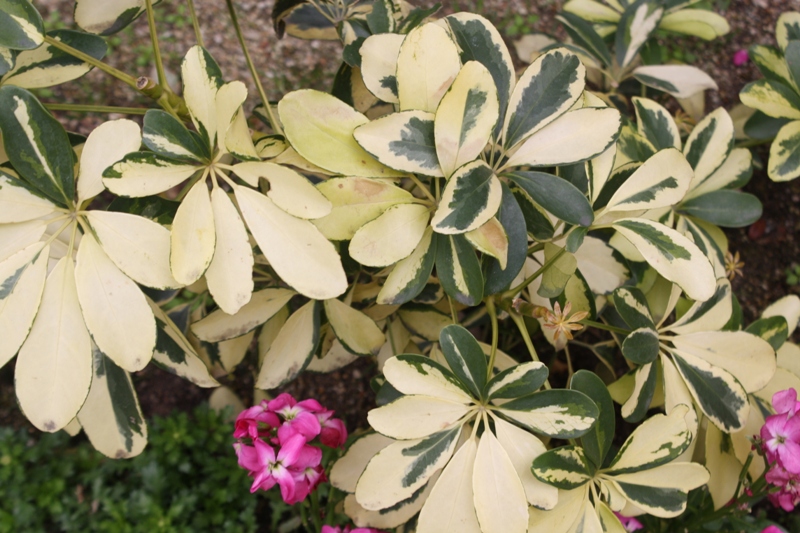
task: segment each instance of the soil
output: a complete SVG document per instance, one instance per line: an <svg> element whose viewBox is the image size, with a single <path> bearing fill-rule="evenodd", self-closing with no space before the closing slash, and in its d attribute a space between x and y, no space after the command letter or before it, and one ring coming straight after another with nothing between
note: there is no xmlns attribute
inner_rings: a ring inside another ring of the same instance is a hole
<svg viewBox="0 0 800 533"><path fill-rule="evenodd" d="M743 276L733 280L733 289L740 299L746 322L754 320L765 306L788 293L800 294L800 285L788 286L786 270L800 263L800 179L780 185L769 180L764 169L768 153L762 148L753 151L759 166L746 190L758 196L765 206L763 219L751 227L726 231L732 252L738 252L745 263ZM672 46L695 52L695 65L709 73L718 82L719 90L707 93L707 109L723 106L730 110L738 101L738 92L748 82L761 77L752 62L738 67L731 61L735 52L756 43L774 43L774 24L781 12L792 9L800 10L800 0L714 0L715 8L729 20L732 33L711 43L689 38L679 40ZM339 64L340 44L332 42L303 41L289 37L277 40L268 17L274 1L241 0L236 3L245 36L270 98L276 100L284 93L296 88L309 87L326 90ZM340 371L327 375L305 373L285 389L297 397L314 397L345 418L350 429L366 426L366 413L375 403L369 380L376 373L372 362L361 360ZM563 3L558 0L542 0L538 6L524 0L446 0L442 13L466 10L484 13L502 32L522 34L531 31L552 31L554 18ZM151 365L133 376L145 416L164 415L176 409L187 411L208 397L212 391L198 388ZM225 3L220 0L196 0L206 46L219 62L227 79L240 79L249 83L251 107L256 102L256 94L235 36L227 22ZM95 70L83 78L42 94L42 100L144 107L149 104L130 89ZM183 2L163 0L157 9L166 11L169 24L159 25L166 66L176 89L179 81L180 60L194 36L186 14L182 12ZM108 58L109 63L134 75L156 76L150 67L137 67L137 59L149 44L147 23L141 20L119 35ZM13 362L0 369L0 425L31 428L19 411L13 395ZM73 0L38 0L46 21L61 20L70 28ZM244 366L222 382L233 387L247 405L252 401L253 368ZM108 116L57 113L70 130L86 134ZM556 359L551 365L553 373L566 375L566 366ZM533 27L525 24L539 16ZM576 367L586 366L577 360Z"/></svg>

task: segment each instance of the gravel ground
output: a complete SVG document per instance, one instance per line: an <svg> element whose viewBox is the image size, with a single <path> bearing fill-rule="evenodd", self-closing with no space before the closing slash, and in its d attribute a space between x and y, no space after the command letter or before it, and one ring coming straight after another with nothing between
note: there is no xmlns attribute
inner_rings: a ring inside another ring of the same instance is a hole
<svg viewBox="0 0 800 533"><path fill-rule="evenodd" d="M766 206L764 220L753 227L728 231L732 250L740 252L745 263L745 277L734 280L734 290L740 298L747 320L753 319L767 304L790 291L798 293L800 289L786 285L785 269L800 262L800 180L786 184L773 184L760 169L747 189L757 195ZM246 40L270 99L277 100L289 90L300 88L327 90L339 65L340 46L337 42L304 41L288 37L279 41L272 29L269 15L274 1L242 0L235 2ZM711 43L689 38L670 40L672 50L691 51L696 57L695 65L709 73L719 83L719 91L709 91L706 104L709 110L721 105L729 109L738 103L738 92L748 82L761 76L751 63L736 67L732 63L733 53L756 43L774 44L774 24L781 12L792 9L800 11L800 0L714 0L715 8L729 20L732 33ZM366 359L328 376L305 374L286 389L300 397L313 396L346 417L350 428L365 424L365 414L375 401L368 381L375 371ZM553 18L563 3L559 0L544 0L536 4L523 0L444 0L443 14L464 10L484 13L504 34L517 35L530 31L544 31L563 38L563 33L554 30ZM230 27L225 2L218 0L196 0L205 45L219 62L226 78L244 80L250 89L249 107L256 104L256 92L234 33ZM145 414L165 414L174 409L187 410L210 394L151 366L134 376ZM128 87L97 71L43 95L43 100L145 107L150 103ZM159 37L164 53L164 60L173 88L178 92L180 63L183 54L196 40L183 1L163 0L159 5ZM114 38L107 62L133 75L156 77L148 58L149 36L146 20L140 20ZM0 370L0 425L28 425L17 409L13 393L13 364ZM36 0L50 28L71 26L72 0ZM58 114L71 130L86 134L107 116ZM252 386L251 369L241 368L229 382L248 402ZM756 150L756 156L766 162L766 150Z"/></svg>

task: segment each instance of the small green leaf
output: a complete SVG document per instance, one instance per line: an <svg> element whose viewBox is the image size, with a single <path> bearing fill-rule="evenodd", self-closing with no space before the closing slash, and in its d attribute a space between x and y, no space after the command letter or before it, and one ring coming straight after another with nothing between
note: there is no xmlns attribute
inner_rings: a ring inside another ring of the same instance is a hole
<svg viewBox="0 0 800 533"><path fill-rule="evenodd" d="M532 465L532 471L535 477L543 482L563 490L573 490L590 481L593 477L592 468L582 448L574 446L566 446L551 450L535 458Z"/></svg>
<svg viewBox="0 0 800 533"><path fill-rule="evenodd" d="M484 256L484 277L485 281L484 294L488 295L497 293L507 289L524 265L527 255L528 238L526 230L527 222L517 200L508 185L502 183L503 194L500 208L496 216L505 230L508 241L508 250L505 269L502 269L498 260Z"/></svg>
<svg viewBox="0 0 800 533"><path fill-rule="evenodd" d="M751 225L761 217L763 208L759 199L751 194L733 190L716 190L683 202L678 208L679 212L705 220L722 227L738 228Z"/></svg>
<svg viewBox="0 0 800 533"><path fill-rule="evenodd" d="M599 413L597 421L591 430L580 439L585 454L592 462L596 468L602 467L606 456L611 447L615 432L615 415L613 401L606 386L600 378L592 372L585 370L580 370L575 373L570 381L570 389L582 392L591 398L598 405Z"/></svg>
<svg viewBox="0 0 800 533"><path fill-rule="evenodd" d="M659 352L659 341L658 334L654 329L648 328L639 328L630 333L623 342L621 347L624 357L630 361L637 364L645 364L650 363L655 360Z"/></svg>
<svg viewBox="0 0 800 533"><path fill-rule="evenodd" d="M480 265L474 250L465 237L461 235L447 235L435 234L436 246L436 269L439 280L446 293L465 305L470 306L478 305L483 298L483 289L484 281Z"/></svg>
<svg viewBox="0 0 800 533"><path fill-rule="evenodd" d="M541 284L537 293L544 298L554 298L560 295L563 291L571 277L577 269L577 261L574 255L565 251L559 256L543 274ZM555 257L555 256L564 249L550 243L545 243L545 260L548 261Z"/></svg>
<svg viewBox="0 0 800 533"><path fill-rule="evenodd" d="M528 193L533 200L555 216L573 225L590 226L594 219L594 213L585 195L569 182L556 176L542 172L518 171L507 175L511 180Z"/></svg>
<svg viewBox="0 0 800 533"><path fill-rule="evenodd" d="M375 0L372 4L372 11L366 17L367 23L372 34L389 33L395 31L395 20L393 16L393 2L390 0Z"/></svg>
<svg viewBox="0 0 800 533"><path fill-rule="evenodd" d="M164 111L151 109L145 114L143 126L143 143L154 152L162 157L201 162L210 157L209 147L202 142L198 135L188 130L185 125L172 115Z"/></svg>

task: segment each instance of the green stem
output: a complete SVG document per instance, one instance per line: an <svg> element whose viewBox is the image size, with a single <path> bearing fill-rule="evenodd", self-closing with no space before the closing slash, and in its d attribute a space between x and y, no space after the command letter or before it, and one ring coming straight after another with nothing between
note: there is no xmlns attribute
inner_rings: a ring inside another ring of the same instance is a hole
<svg viewBox="0 0 800 533"><path fill-rule="evenodd" d="M523 317L512 311L508 312L517 327L525 343L531 357L533 361L541 362L539 357L533 344L526 326ZM547 379L544 384L546 389L550 389L552 387Z"/></svg>
<svg viewBox="0 0 800 533"><path fill-rule="evenodd" d="M451 317L453 324L458 324L457 312L456 312L454 304L452 299L449 294L447 296L448 300L451 314Z"/></svg>
<svg viewBox="0 0 800 533"><path fill-rule="evenodd" d="M190 12L191 19L195 34L197 44L202 47L204 47L203 39L199 25L199 23L194 4L194 0L187 0Z"/></svg>
<svg viewBox="0 0 800 533"><path fill-rule="evenodd" d="M592 327L608 331L628 335L631 331L626 329L613 326L607 324L586 319L583 320L579 321L579 323L585 326Z"/></svg>
<svg viewBox="0 0 800 533"><path fill-rule="evenodd" d="M537 243L528 247L527 255L543 250L545 246L544 243Z"/></svg>
<svg viewBox="0 0 800 533"><path fill-rule="evenodd" d="M496 356L499 333L497 314L494 300L491 296L485 299L485 303L488 315L489 315L492 329L492 336L490 356L487 371L487 381L491 379Z"/></svg>
<svg viewBox="0 0 800 533"><path fill-rule="evenodd" d="M169 92L170 90L166 77L159 45L158 40L154 14L152 4L152 0L145 0L146 9L151 43L153 49L159 84L165 92Z"/></svg>
<svg viewBox="0 0 800 533"><path fill-rule="evenodd" d="M561 248L554 256L548 260L535 272L518 285L518 286L501 293L500 298L501 300L513 297L514 296L523 290L540 276L548 269L566 252L566 248Z"/></svg>
<svg viewBox="0 0 800 533"><path fill-rule="evenodd" d="M133 77L105 63L50 36L45 36L45 42L54 47L85 62L90 65L114 77L132 87L138 91L137 80Z"/></svg>
<svg viewBox="0 0 800 533"><path fill-rule="evenodd" d="M439 202L431 194L429 189L413 174L409 174L409 177L414 184L420 189L431 202L435 205ZM438 186L438 179L436 182ZM430 179L436 179L435 177Z"/></svg>
<svg viewBox="0 0 800 533"><path fill-rule="evenodd" d="M740 142L735 144L736 148L748 148L770 143L774 140L772 139L752 139Z"/></svg>
<svg viewBox="0 0 800 533"><path fill-rule="evenodd" d="M322 527L322 521L320 516L319 507L319 492L320 491L316 490L311 493L310 497L311 507L311 518L314 525L314 531L317 532L321 531Z"/></svg>
<svg viewBox="0 0 800 533"><path fill-rule="evenodd" d="M247 64L260 96L266 112L268 119L273 130L277 134L284 135L279 123L276 119L271 106L261 82L254 64L248 50L238 19L232 0L226 0L232 24L236 33Z"/></svg>
<svg viewBox="0 0 800 533"><path fill-rule="evenodd" d="M52 111L65 111L91 113L115 113L133 115L143 115L149 110L146 108L122 107L95 105L69 104L49 103L44 103L45 107Z"/></svg>

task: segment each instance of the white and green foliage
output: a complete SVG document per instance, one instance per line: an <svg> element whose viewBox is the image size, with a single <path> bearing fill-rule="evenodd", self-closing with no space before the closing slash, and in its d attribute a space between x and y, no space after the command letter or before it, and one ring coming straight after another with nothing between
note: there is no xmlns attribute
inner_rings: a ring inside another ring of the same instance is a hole
<svg viewBox="0 0 800 533"><path fill-rule="evenodd" d="M688 491L707 483L709 473L699 464L675 460L691 445L692 434L683 418L689 409L684 405L676 406L669 415L656 414L635 429L612 459L608 457L615 429L613 402L603 382L591 372L581 370L572 377L570 389L583 391L594 398L600 411L596 427L581 438L581 444L553 448L533 460L532 471L536 478L559 489L559 504L551 511L531 509L528 532L551 532L584 531L625 532L624 528L612 511L629 516L645 513L664 518L676 517L686 509Z"/></svg>
<svg viewBox="0 0 800 533"><path fill-rule="evenodd" d="M678 404L695 405L708 421L724 433L738 432L746 426L750 410L748 395L764 388L776 372L775 348L757 335L737 328L725 329L731 318L733 306L730 284L724 277L718 281L714 295L704 302L695 302L674 322L665 325L666 318L673 312L681 293L672 288L664 307L654 312L647 301L656 295L646 295L637 288L622 288L615 291L613 299L617 322L628 332L621 343L622 354L636 367L621 379L620 386L626 389L617 399L622 401L622 417L631 421L641 421L650 405L660 384L668 414ZM655 322L653 315L662 317Z"/></svg>
<svg viewBox="0 0 800 533"><path fill-rule="evenodd" d="M756 139L774 139L770 148L768 171L770 178L775 181L788 181L800 176L800 111L800 33L797 29L800 22L800 12L787 12L779 17L776 27L776 36L778 47L756 45L751 48L751 56L764 77L745 86L740 93L740 100L747 106L758 111L747 121L744 132Z"/></svg>
<svg viewBox="0 0 800 533"><path fill-rule="evenodd" d="M389 509L392 514L409 504L421 509L417 531L526 531L528 504L551 509L555 504L555 490L535 480L529 470L531 461L546 450L542 442L528 431L551 437L574 438L589 430L597 417L597 406L582 392L567 390L539 390L547 378L547 368L539 362L522 363L495 374L486 371L492 366L481 347L467 330L455 324L442 329L439 342L447 367L421 355L403 354L389 359L384 366L385 382L399 393L393 401L368 413L370 425L387 439L364 437L363 445L375 440L378 445L369 450L372 456L355 456L352 448L334 469L332 476L337 486L354 494L358 508L374 512ZM361 513L364 524L378 527L379 523L368 519L369 514ZM360 439L352 447L363 447Z"/></svg>
<svg viewBox="0 0 800 533"><path fill-rule="evenodd" d="M92 418L84 427L97 448L111 456L128 457L140 452L147 432L140 414L127 372L141 370L159 348L160 324L139 284L157 288L180 287L168 270L169 232L151 220L126 213L86 210L93 198L103 191L101 170L142 143L137 124L126 120L106 122L83 142L78 156L62 126L25 89L7 86L0 88L0 106L8 111L0 119L6 150L13 168L0 171L0 190L3 274L0 326L5 333L0 362L5 363L18 352L15 379L18 400L28 419L41 430L57 431L75 419ZM179 355L184 359L197 356L188 351Z"/></svg>

